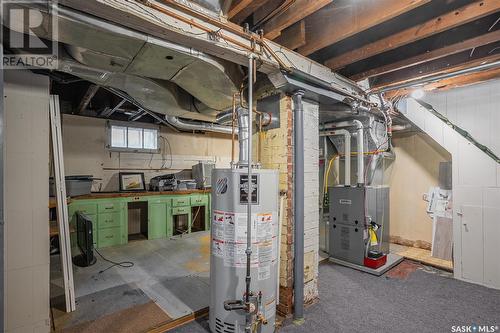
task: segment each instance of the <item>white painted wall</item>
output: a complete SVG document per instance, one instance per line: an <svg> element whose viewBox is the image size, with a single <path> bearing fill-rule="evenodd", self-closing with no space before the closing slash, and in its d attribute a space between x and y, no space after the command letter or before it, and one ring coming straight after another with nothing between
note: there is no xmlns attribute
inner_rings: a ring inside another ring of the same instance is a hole
<svg viewBox="0 0 500 333"><path fill-rule="evenodd" d="M451 153L453 166L453 192L454 274L456 278L500 289L500 261L498 257L500 246L498 239L500 232L500 165L416 102L410 99L402 109L405 116L428 134L438 143ZM496 153L500 153L498 146L500 139L500 104L493 103L500 98L499 80L428 96L426 100L437 110L447 115L459 125L471 133L482 143L490 146Z"/></svg>
<svg viewBox="0 0 500 333"><path fill-rule="evenodd" d="M427 193L430 187L439 186L439 163L451 160L449 153L424 133L396 133L392 139L396 157L389 172L390 198L390 236L399 237L403 240L414 241L421 241L432 244L432 220L426 212L428 202L423 200L423 194Z"/></svg>
<svg viewBox="0 0 500 333"><path fill-rule="evenodd" d="M6 70L4 91L5 129L4 171L5 215L5 280L4 285L5 295L4 304L5 326L6 332L50 332L49 309L49 225L48 202L49 152L49 119L48 115L49 97L49 79L45 76L36 75L28 71L14 70Z"/></svg>
<svg viewBox="0 0 500 333"><path fill-rule="evenodd" d="M144 172L146 184L154 176L176 172L185 169L189 169L200 160L215 162L218 167L229 167L231 158L231 141L230 136L215 133L197 134L174 132L162 125L160 134L168 140L170 147L161 139L162 152L158 154L128 153L113 152L106 149L106 120L102 119L70 115L64 114L62 119L64 159L66 175L92 175L97 178L102 178L102 181L95 181L93 187L93 191L115 191L119 190L118 174L121 170L125 172L132 171ZM235 155L238 159L238 143L236 142Z"/></svg>
<svg viewBox="0 0 500 333"><path fill-rule="evenodd" d="M306 302L310 301L318 297L318 262L319 240L319 212L318 208L319 198L319 107L315 102L303 101L304 113L304 179L305 177L304 187L304 261L306 268L304 292Z"/></svg>

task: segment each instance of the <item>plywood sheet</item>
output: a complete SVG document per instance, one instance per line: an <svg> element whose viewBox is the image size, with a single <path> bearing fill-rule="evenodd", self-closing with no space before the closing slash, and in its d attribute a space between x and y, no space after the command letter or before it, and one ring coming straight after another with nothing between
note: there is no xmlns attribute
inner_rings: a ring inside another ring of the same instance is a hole
<svg viewBox="0 0 500 333"><path fill-rule="evenodd" d="M436 217L435 222L435 230L433 238L432 251L432 257L433 257L450 261L452 260L453 234L453 222L451 218L441 217Z"/></svg>

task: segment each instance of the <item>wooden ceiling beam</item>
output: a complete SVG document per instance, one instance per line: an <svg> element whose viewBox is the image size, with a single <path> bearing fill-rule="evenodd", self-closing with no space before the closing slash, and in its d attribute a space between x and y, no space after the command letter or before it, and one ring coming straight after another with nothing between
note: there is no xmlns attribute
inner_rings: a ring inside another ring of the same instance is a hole
<svg viewBox="0 0 500 333"><path fill-rule="evenodd" d="M395 81L380 83L382 84L376 84L370 88L373 91L379 91L383 89L387 90L387 88L397 87L406 84L410 84L414 82L420 81L424 79L429 79L429 83L433 81L433 77L440 75L452 73L486 64L495 62L500 60L500 54L494 54L479 58L478 58L465 62L447 67L445 67L424 73L418 76L414 76Z"/></svg>
<svg viewBox="0 0 500 333"><path fill-rule="evenodd" d="M260 22L262 21L281 6L283 6L286 1L289 1L287 0L272 0L274 1L270 1L264 6L262 6L254 11L253 16L253 22L255 23Z"/></svg>
<svg viewBox="0 0 500 333"><path fill-rule="evenodd" d="M231 21L235 23L240 24L249 16L253 14L256 10L264 6L269 2L272 0L254 0L249 4L243 8L236 14L231 17L230 16Z"/></svg>
<svg viewBox="0 0 500 333"><path fill-rule="evenodd" d="M421 89L425 91L440 90L447 90L461 87L479 83L487 81L494 79L500 78L500 68L495 68L497 69L492 69L448 78L427 84L421 87L415 88L407 88L399 90L395 90L389 91L384 94L386 98L391 99L400 96L405 96L410 94L417 89Z"/></svg>
<svg viewBox="0 0 500 333"><path fill-rule="evenodd" d="M496 12L500 10L500 1L496 0L484 0L477 1L428 21L395 34L368 44L362 47L327 60L324 64L334 70L339 69L356 62L411 43L467 23Z"/></svg>
<svg viewBox="0 0 500 333"><path fill-rule="evenodd" d="M307 56L323 48L359 33L423 5L431 0L365 0L363 1L335 2L323 8L310 16L306 20L306 25L307 29L306 34L307 44L299 48L297 52Z"/></svg>
<svg viewBox="0 0 500 333"><path fill-rule="evenodd" d="M229 19L231 19L235 16L242 11L254 1L252 0L236 0L235 2L234 0L230 8L227 15Z"/></svg>
<svg viewBox="0 0 500 333"><path fill-rule="evenodd" d="M352 76L350 78L355 81L359 81L371 77L399 70L433 60L464 51L470 49L475 48L495 42L500 41L500 29L489 33L466 40L434 50L430 51L408 58L399 61L375 68L369 70Z"/></svg>
<svg viewBox="0 0 500 333"><path fill-rule="evenodd" d="M302 20L285 29L280 33L282 34L273 41L289 49L294 50L301 46L306 45L306 35L305 22L306 21Z"/></svg>
<svg viewBox="0 0 500 333"><path fill-rule="evenodd" d="M272 40L276 38L280 35L281 31L317 11L332 2L332 0L295 0L286 11L272 18L263 25L264 35L267 38Z"/></svg>

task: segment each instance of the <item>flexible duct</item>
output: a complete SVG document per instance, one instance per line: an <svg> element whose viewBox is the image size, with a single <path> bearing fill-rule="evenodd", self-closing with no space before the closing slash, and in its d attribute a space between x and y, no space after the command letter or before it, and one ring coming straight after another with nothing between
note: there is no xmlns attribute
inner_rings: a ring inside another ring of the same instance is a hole
<svg viewBox="0 0 500 333"><path fill-rule="evenodd" d="M191 131L201 131L214 132L226 134L232 134L232 130L231 126L226 126L205 122L190 121L182 120L176 116L172 116L166 115L165 118L166 122L178 129L182 130ZM238 130L235 129L236 134L238 134Z"/></svg>

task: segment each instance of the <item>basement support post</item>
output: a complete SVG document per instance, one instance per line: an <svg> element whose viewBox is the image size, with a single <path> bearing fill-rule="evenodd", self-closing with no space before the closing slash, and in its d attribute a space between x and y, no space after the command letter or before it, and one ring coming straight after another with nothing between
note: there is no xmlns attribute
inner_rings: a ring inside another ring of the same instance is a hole
<svg viewBox="0 0 500 333"><path fill-rule="evenodd" d="M293 94L294 122L294 227L294 318L294 324L301 325L304 321L303 311L304 313L304 122L302 98L304 94L304 90L298 90Z"/></svg>
<svg viewBox="0 0 500 333"><path fill-rule="evenodd" d="M4 154L4 135L5 131L4 124L4 70L2 65L0 72L0 298L1 302L0 307L0 331L5 331L4 314L5 295L4 288L4 281L5 269L4 265L5 251L4 236L5 238L4 225ZM0 44L0 56L3 60L3 45Z"/></svg>

